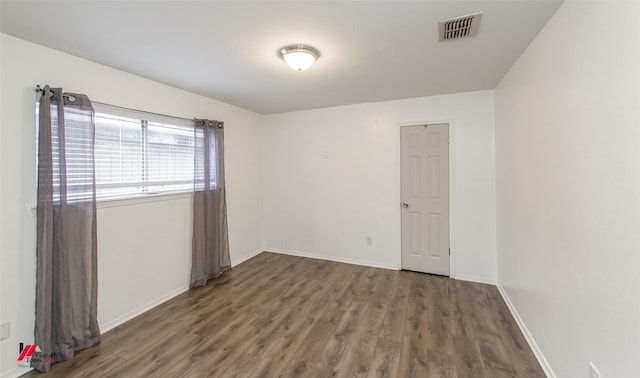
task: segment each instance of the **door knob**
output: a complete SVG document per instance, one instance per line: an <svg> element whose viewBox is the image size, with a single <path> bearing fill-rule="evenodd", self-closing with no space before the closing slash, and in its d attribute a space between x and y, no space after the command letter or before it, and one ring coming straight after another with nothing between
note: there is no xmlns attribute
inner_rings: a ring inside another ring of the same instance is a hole
<svg viewBox="0 0 640 378"><path fill-rule="evenodd" d="M406 202L403 202L402 205L403 208L408 208L409 206L410 205Z"/></svg>

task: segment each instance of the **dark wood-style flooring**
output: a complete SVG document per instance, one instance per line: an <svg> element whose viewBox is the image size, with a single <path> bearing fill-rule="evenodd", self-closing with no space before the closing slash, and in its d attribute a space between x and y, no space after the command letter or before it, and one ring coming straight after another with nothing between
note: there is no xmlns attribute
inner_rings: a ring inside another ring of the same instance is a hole
<svg viewBox="0 0 640 378"><path fill-rule="evenodd" d="M387 270L270 253L263 253L236 267L231 272L201 288L190 290L104 334L100 345L78 353L74 359L55 365L47 376L53 377L78 377L89 376L112 377L337 377L545 377L543 372L495 287L412 272Z"/></svg>

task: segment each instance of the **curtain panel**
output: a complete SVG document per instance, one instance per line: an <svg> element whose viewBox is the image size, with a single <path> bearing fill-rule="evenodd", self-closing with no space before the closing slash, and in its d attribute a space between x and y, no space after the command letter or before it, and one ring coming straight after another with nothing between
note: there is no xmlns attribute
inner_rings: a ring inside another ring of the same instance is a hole
<svg viewBox="0 0 640 378"><path fill-rule="evenodd" d="M192 262L190 287L204 286L209 279L217 278L224 272L231 270L227 223L224 163L224 133L223 122L201 119L196 119L194 127L194 180Z"/></svg>
<svg viewBox="0 0 640 378"><path fill-rule="evenodd" d="M40 351L31 358L32 367L46 373L52 364L72 358L76 351L93 346L100 342L100 333L97 321L97 237L94 150L95 129L94 124L94 113L90 100L86 95L63 93L62 89L45 86L40 100L39 117L37 205L37 245L35 342Z"/></svg>

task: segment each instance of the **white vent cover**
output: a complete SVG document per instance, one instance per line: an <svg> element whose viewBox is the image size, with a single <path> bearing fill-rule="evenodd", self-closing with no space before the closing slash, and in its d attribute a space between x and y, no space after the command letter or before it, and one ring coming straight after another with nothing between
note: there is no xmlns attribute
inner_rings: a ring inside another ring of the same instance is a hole
<svg viewBox="0 0 640 378"><path fill-rule="evenodd" d="M483 13L481 12L446 20L438 22L439 36L439 42L450 40L474 36L477 34L480 21Z"/></svg>

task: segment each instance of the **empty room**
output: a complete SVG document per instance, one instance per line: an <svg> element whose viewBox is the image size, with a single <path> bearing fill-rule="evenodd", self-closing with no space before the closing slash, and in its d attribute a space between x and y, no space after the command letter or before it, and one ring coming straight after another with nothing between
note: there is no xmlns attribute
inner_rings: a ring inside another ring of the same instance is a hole
<svg viewBox="0 0 640 378"><path fill-rule="evenodd" d="M0 0L0 376L105 377L535 377L640 378L640 1L14 1Z"/></svg>

